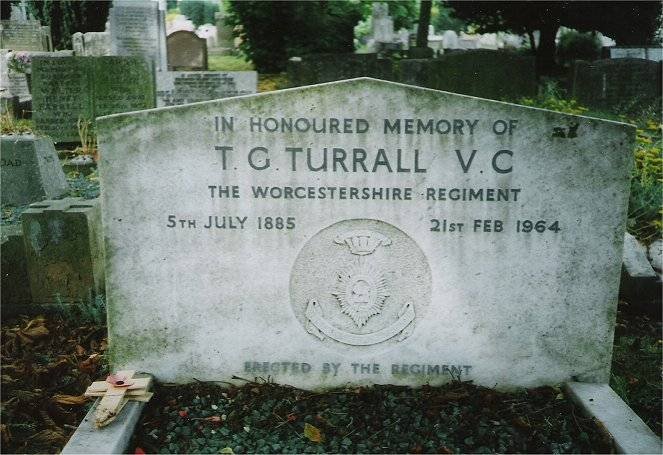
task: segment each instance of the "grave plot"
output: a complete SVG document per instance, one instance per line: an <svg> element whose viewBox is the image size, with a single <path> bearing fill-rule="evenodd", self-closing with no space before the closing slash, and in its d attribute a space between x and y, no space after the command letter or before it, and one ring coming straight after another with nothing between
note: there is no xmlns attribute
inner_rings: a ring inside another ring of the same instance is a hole
<svg viewBox="0 0 663 455"><path fill-rule="evenodd" d="M367 384L436 385L458 379L500 389L558 384L567 381L606 382L609 373L634 128L624 124L566 115L370 79L359 79L261 95L106 117L99 120L103 209L112 365L117 369L142 369L167 382L262 377L308 389Z"/></svg>

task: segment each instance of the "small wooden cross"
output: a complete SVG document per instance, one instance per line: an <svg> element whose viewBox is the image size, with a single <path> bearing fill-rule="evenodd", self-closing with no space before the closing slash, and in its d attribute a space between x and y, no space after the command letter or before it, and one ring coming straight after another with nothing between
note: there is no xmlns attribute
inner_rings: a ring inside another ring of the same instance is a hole
<svg viewBox="0 0 663 455"><path fill-rule="evenodd" d="M117 372L115 377L121 377L126 381L131 383L128 386L118 387L107 381L95 381L88 387L84 395L87 396L102 397L95 412L95 425L100 428L107 425L113 421L129 400L145 402L150 400L153 394L147 391L151 383L151 377L133 379L135 371L131 370Z"/></svg>

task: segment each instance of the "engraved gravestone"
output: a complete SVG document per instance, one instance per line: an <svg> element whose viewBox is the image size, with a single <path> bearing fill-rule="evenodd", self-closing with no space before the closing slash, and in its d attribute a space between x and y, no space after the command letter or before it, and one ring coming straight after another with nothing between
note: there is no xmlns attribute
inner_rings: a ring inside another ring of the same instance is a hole
<svg viewBox="0 0 663 455"><path fill-rule="evenodd" d="M156 73L157 107L171 106L249 94L257 93L257 72L253 71L231 72L206 72L202 71L180 72L169 71Z"/></svg>
<svg viewBox="0 0 663 455"><path fill-rule="evenodd" d="M109 11L110 33L110 51L111 55L142 57L149 61L154 62L156 69L166 70L165 39L165 19L164 12L159 9L159 5L156 1L148 0L123 0L115 1Z"/></svg>
<svg viewBox="0 0 663 455"><path fill-rule="evenodd" d="M46 51L50 50L44 44L43 34L40 22L36 20L27 20L23 21L13 20L2 20L0 23L0 49L10 49L16 51L26 51L30 50L37 51Z"/></svg>
<svg viewBox="0 0 663 455"><path fill-rule="evenodd" d="M569 380L608 381L634 134L631 126L377 80L364 78L261 94L104 117L98 120L111 358L114 369L141 368L166 381L219 380L260 377L307 388L382 383L413 385L446 383L454 378L500 388L558 383Z"/></svg>
<svg viewBox="0 0 663 455"><path fill-rule="evenodd" d="M42 200L48 198L56 198L61 196L69 190L68 185L52 141L46 138L29 135L3 135L1 138L0 157L2 205L21 205Z"/></svg>
<svg viewBox="0 0 663 455"><path fill-rule="evenodd" d="M128 57L109 56L105 57L35 57L32 62L33 119L37 130L52 137L56 141L79 141L79 120L93 121L95 117L112 113L133 111L155 107L155 88L152 63L138 57Z"/></svg>

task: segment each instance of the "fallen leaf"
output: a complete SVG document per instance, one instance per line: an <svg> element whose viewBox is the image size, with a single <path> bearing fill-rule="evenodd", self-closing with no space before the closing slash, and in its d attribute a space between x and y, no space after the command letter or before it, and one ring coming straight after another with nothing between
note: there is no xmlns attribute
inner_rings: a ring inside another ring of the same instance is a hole
<svg viewBox="0 0 663 455"><path fill-rule="evenodd" d="M219 453L222 454L234 454L234 452L232 448L229 447L225 447L221 449Z"/></svg>
<svg viewBox="0 0 663 455"><path fill-rule="evenodd" d="M323 441L324 437L321 432L318 428L308 423L305 423L304 430L304 436L312 442L319 443Z"/></svg>
<svg viewBox="0 0 663 455"><path fill-rule="evenodd" d="M45 429L33 435L28 438L30 440L35 440L42 444L46 444L63 445L66 441L65 436L60 432L48 429Z"/></svg>
<svg viewBox="0 0 663 455"><path fill-rule="evenodd" d="M297 415L293 413L291 413L287 415L286 418L288 422L293 422L297 420Z"/></svg>
<svg viewBox="0 0 663 455"><path fill-rule="evenodd" d="M77 406L85 404L90 398L83 395L76 396L72 395L57 394L52 397L52 401L59 404L66 405L75 405Z"/></svg>
<svg viewBox="0 0 663 455"><path fill-rule="evenodd" d="M222 422L222 418L220 416L216 415L205 418L204 420L214 423L220 423Z"/></svg>
<svg viewBox="0 0 663 455"><path fill-rule="evenodd" d="M80 356L81 356L85 355L86 351L82 346L78 345L77 345L75 349L76 349L76 354Z"/></svg>
<svg viewBox="0 0 663 455"><path fill-rule="evenodd" d="M182 418L187 418L188 416L188 412L185 410L180 410L179 412L179 416Z"/></svg>
<svg viewBox="0 0 663 455"><path fill-rule="evenodd" d="M145 453L145 451L140 447L136 447L134 453L136 455L144 455Z"/></svg>

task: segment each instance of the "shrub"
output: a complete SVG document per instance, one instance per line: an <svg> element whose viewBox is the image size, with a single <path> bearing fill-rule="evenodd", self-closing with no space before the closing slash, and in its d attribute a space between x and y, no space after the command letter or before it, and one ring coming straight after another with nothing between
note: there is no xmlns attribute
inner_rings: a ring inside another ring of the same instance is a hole
<svg viewBox="0 0 663 455"><path fill-rule="evenodd" d="M599 39L595 34L590 32L586 33L581 33L574 30L569 30L560 36L559 42L557 50L559 59L562 64L570 63L574 60L595 60L600 57L601 49L601 44Z"/></svg>
<svg viewBox="0 0 663 455"><path fill-rule="evenodd" d="M362 17L362 5L356 2L298 2L294 1L274 2L246 1L231 1L227 6L226 24L240 26L235 29L242 42L239 47L254 64L260 73L273 73L283 71L289 58L294 56L315 53L336 53L353 52L354 27Z"/></svg>

